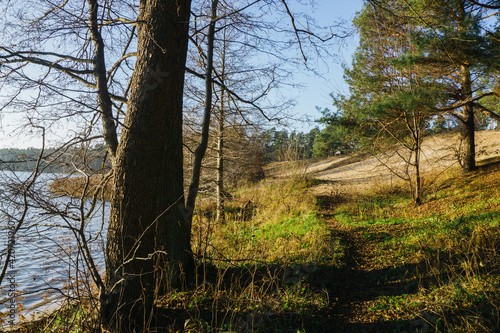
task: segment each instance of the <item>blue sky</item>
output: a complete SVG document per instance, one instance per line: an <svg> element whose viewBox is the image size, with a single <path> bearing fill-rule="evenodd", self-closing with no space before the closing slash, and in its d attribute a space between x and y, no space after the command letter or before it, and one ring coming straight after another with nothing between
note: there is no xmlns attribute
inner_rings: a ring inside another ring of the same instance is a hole
<svg viewBox="0 0 500 333"><path fill-rule="evenodd" d="M336 59L325 58L319 66L312 66L319 75L309 72L304 68L297 68L294 82L301 84L304 88L288 90L286 97L295 99L295 106L288 111L296 118L308 118L310 122L291 121L289 129L307 132L319 124L312 122L322 116L316 108L331 107L330 93L346 92L348 88L344 85L342 63L350 65L352 55L357 45L357 36L344 39L342 44L334 47L330 52L336 55ZM350 24L356 12L362 8L363 0L315 0L315 7L305 5L309 1L303 1L304 5L296 10L304 12L315 20L319 26L329 26L342 19ZM39 134L26 132L22 136L10 134L15 129L19 121L16 117L4 115L0 125L0 147L41 147L41 142ZM289 4L298 3L293 0ZM313 59L311 63L316 63Z"/></svg>
<svg viewBox="0 0 500 333"><path fill-rule="evenodd" d="M306 87L297 92L296 105L291 112L299 116L303 115L313 120L318 118L322 115L316 110L316 106L322 109L326 107L331 107L331 102L330 93L343 93L347 92L347 88L343 80L343 74L342 63L351 64L352 55L357 45L357 36L355 35L344 41L344 45L338 47L333 51L338 57L337 61L332 60L326 61L329 67L322 66L320 76L313 75L304 71L297 75L297 79ZM308 14L318 20L319 25L326 26L339 19L343 19L350 23L354 17L355 13L361 9L363 4L363 0L318 0L315 9ZM302 123L298 122L291 125L298 131L308 131L319 124L312 123Z"/></svg>

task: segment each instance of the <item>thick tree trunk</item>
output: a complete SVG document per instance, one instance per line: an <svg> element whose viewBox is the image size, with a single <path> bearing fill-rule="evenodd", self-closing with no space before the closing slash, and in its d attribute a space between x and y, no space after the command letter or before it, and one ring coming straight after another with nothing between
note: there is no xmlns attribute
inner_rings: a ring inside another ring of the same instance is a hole
<svg viewBox="0 0 500 333"><path fill-rule="evenodd" d="M155 0L142 0L138 20L138 55L132 81L124 127L118 148L106 252L106 294L103 298L102 311L104 326L114 332L141 331L147 327L155 327L154 301L157 295L172 287L177 288L182 287L193 268L193 260L190 254L190 227L183 215L184 209L182 131L182 106L185 64L186 60L190 6L190 0L167 1Z"/></svg>
<svg viewBox="0 0 500 333"><path fill-rule="evenodd" d="M476 166L475 161L475 135L474 131L475 129L474 118L474 114L471 106L467 105L464 108L465 119L463 126L462 136L463 146L463 162L462 169L463 173L467 173L471 171L475 170Z"/></svg>
<svg viewBox="0 0 500 333"><path fill-rule="evenodd" d="M462 140L463 144L462 169L463 173L467 173L474 170L476 168L475 161L475 134L474 111L474 106L472 101L463 107L463 121ZM462 64L461 69L462 88L463 100L472 99L472 86L469 66Z"/></svg>

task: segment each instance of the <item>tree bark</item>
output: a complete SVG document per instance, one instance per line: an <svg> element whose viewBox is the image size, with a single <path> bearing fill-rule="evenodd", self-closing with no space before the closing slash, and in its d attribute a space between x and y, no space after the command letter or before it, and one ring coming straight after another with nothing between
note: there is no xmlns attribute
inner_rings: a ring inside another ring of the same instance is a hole
<svg viewBox="0 0 500 333"><path fill-rule="evenodd" d="M103 128L103 134L106 144L107 150L113 166L115 165L116 159L116 152L118 145L118 140L115 122L113 118L111 97L108 88L108 84L105 60L104 44L98 25L98 5L97 0L88 0L89 8L89 25L90 35L94 45L95 53L93 61L94 65L94 75L96 83L97 94Z"/></svg>
<svg viewBox="0 0 500 333"><path fill-rule="evenodd" d="M463 106L463 120L462 139L463 145L462 168L463 173L468 173L476 169L475 160L475 134L474 111L474 102L469 102ZM470 70L469 65L461 65L461 79L463 99L465 100L472 99L472 88Z"/></svg>
<svg viewBox="0 0 500 333"><path fill-rule="evenodd" d="M117 151L113 192L106 250L106 293L102 301L103 325L112 332L141 331L148 327L155 327L155 297L171 288L182 288L193 271L193 259L190 253L190 227L184 218L183 161L182 138L182 102L191 0L166 1L156 0L142 0L138 20L138 42L137 59L132 79L124 127Z"/></svg>
<svg viewBox="0 0 500 333"><path fill-rule="evenodd" d="M212 98L213 88L212 83L213 63L215 28L217 17L218 0L212 0L211 11L211 18L207 38L207 56L205 76L205 103L201 137L201 141L194 153L194 158L192 179L189 187L184 214L187 222L191 227L196 198L198 193L202 164L206 151L209 139L209 131L212 108Z"/></svg>
<svg viewBox="0 0 500 333"><path fill-rule="evenodd" d="M418 133L417 136L417 140L415 140L415 157L414 166L415 178L414 201L414 206L416 207L421 205L422 203L422 181L420 171L420 164L421 144L421 140L420 133ZM419 131L419 129L415 130Z"/></svg>
<svg viewBox="0 0 500 333"><path fill-rule="evenodd" d="M225 223L225 204L224 181L224 137L225 133L224 128L225 117L224 104L224 91L222 88L221 93L221 97L219 115L218 129L217 148L217 176L216 180L217 210L217 215L216 219L218 223Z"/></svg>
<svg viewBox="0 0 500 333"><path fill-rule="evenodd" d="M223 31L222 47L220 75L220 79L222 84L220 92L220 100L219 109L218 126L217 149L217 176L216 181L217 211L217 215L216 217L217 223L225 223L225 203L224 180L224 164L225 124L226 112L225 108L226 104L225 96L226 92L224 88L225 84L226 69L225 67L227 42L226 39L226 30Z"/></svg>
<svg viewBox="0 0 500 333"><path fill-rule="evenodd" d="M463 118L462 141L463 145L462 166L462 172L467 173L472 171L476 168L475 161L475 141L474 106L474 102L467 102L463 107ZM460 75L462 94L462 100L467 101L472 100L473 95L470 69L470 65L466 62L460 63ZM467 29L467 16L465 6L465 1L461 1L457 2L458 20L459 27L458 28L459 34L465 36Z"/></svg>

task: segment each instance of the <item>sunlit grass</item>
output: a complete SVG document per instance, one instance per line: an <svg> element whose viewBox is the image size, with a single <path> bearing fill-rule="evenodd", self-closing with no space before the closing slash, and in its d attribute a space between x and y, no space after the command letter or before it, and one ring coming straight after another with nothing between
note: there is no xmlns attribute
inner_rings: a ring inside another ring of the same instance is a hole
<svg viewBox="0 0 500 333"><path fill-rule="evenodd" d="M197 255L199 267L197 286L194 291L170 293L158 301L163 308L178 309L189 313L208 311L213 314L211 319L204 318L203 323L197 322L196 327L201 331L209 331L208 326L217 331L214 325L224 331L245 331L280 332L283 324L271 319L292 314L294 318L328 310L330 303L329 294L309 281L323 265L330 266L340 265L343 252L340 243L331 237L329 228L320 214L316 199L308 190L316 182L303 177L291 177L290 179L267 181L235 190L226 204L225 223L217 223L212 213L215 205L208 199L200 206L194 219L193 234L193 250ZM302 331L300 324L295 330ZM214 317L218 312L221 317Z"/></svg>
<svg viewBox="0 0 500 333"><path fill-rule="evenodd" d="M199 251L204 250L204 256L223 259L258 261L277 263L294 262L319 262L335 251L330 240L328 228L319 214L315 197L309 193L308 188L311 184L307 179L292 179L292 180L263 183L236 191L231 202L227 203L226 223L215 225L215 221L200 218L196 219L197 223L195 230L195 248Z"/></svg>
<svg viewBox="0 0 500 333"><path fill-rule="evenodd" d="M367 193L336 209L335 218L341 223L365 230L365 238L379 240L375 248L375 262L382 266L405 267L419 284L418 292L392 296L381 296L374 300L370 310L374 316L391 321L405 320L410 324L417 323L414 329L424 332L490 332L500 319L500 258L500 173L498 165L485 165L477 171L462 176L455 172L449 172L448 178L435 183L426 195L424 205L414 208L411 199L403 194L385 193Z"/></svg>

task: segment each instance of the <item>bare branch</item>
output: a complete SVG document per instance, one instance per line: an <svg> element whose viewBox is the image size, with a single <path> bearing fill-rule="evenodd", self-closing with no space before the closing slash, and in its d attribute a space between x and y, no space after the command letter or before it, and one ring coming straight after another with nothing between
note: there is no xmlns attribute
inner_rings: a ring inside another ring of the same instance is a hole
<svg viewBox="0 0 500 333"><path fill-rule="evenodd" d="M267 94L271 88L272 81L270 82L265 90L256 98L252 100L248 100L242 97L234 91L229 88L223 83L212 78L212 82L222 88L228 92L230 96L234 97L237 100L241 102L249 105L253 107L259 111L267 121L272 121L273 119L268 117L265 112L256 102ZM186 68L186 72L200 78L205 78L205 75L196 72L190 68ZM218 77L217 72L216 75ZM214 71L215 73L215 68Z"/></svg>
<svg viewBox="0 0 500 333"><path fill-rule="evenodd" d="M288 4L287 6L286 0L281 0L281 1L285 7L286 10L288 15L290 18L294 31L297 41L299 45L299 48L305 63L307 62L307 58L304 52L302 44L301 39L298 33L302 31L301 30L297 28L295 22L295 18L294 16L289 9Z"/></svg>
<svg viewBox="0 0 500 333"><path fill-rule="evenodd" d="M114 166L116 159L116 153L118 145L118 139L116 127L112 112L112 103L110 94L107 85L107 77L105 61L104 47L104 43L98 27L98 22L97 18L98 6L97 0L87 0L89 7L89 21L90 35L95 47L94 69L94 76L96 80L96 85L99 105L101 112L101 116L104 134L103 133L109 155L113 165Z"/></svg>
<svg viewBox="0 0 500 333"><path fill-rule="evenodd" d="M28 192L34 184L40 172L40 167L43 157L45 145L45 128L32 124L33 127L38 128L42 130L42 147L39 154L35 167L23 191L23 210L21 215L15 228L9 233L8 246L6 258L0 274L0 286L4 278L10 263L10 261L15 243L15 236L21 227L25 220L28 212L29 207L28 200Z"/></svg>
<svg viewBox="0 0 500 333"><path fill-rule="evenodd" d="M471 3L479 6L484 8L491 9L500 9L500 5L493 5L486 3L481 3L474 0L466 0Z"/></svg>

